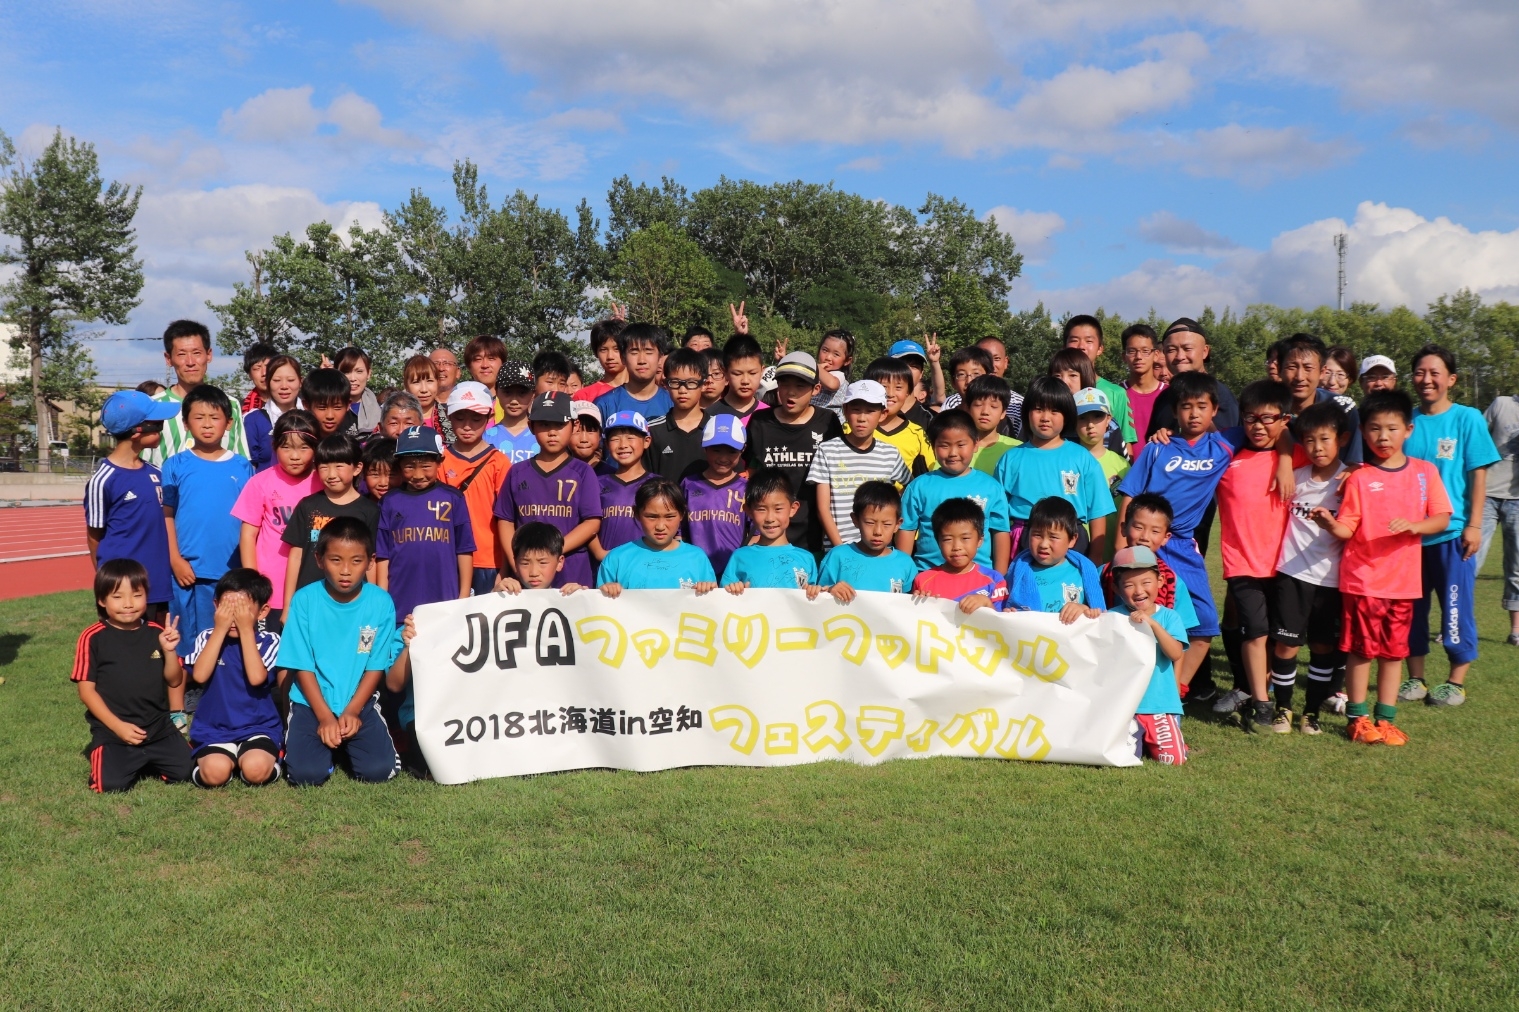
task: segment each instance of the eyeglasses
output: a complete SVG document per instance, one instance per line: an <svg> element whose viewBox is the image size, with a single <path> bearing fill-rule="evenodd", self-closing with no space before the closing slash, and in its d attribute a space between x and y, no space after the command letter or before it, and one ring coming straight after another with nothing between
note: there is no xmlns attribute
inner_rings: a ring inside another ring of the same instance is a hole
<svg viewBox="0 0 1519 1012"><path fill-rule="evenodd" d="M1288 416L1279 412L1275 414L1246 414L1241 416L1241 421L1243 425L1272 425L1284 419Z"/></svg>
<svg viewBox="0 0 1519 1012"><path fill-rule="evenodd" d="M667 388L673 390L699 390L704 384L705 380L688 379L684 380L676 379L668 379L664 382Z"/></svg>

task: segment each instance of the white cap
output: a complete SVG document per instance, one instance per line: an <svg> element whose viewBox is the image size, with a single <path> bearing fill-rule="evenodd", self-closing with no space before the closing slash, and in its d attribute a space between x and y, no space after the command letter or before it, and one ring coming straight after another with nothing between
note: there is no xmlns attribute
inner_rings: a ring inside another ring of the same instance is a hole
<svg viewBox="0 0 1519 1012"><path fill-rule="evenodd" d="M883 385L876 381L864 379L849 383L845 389L842 404L859 401L885 408L889 402Z"/></svg>
<svg viewBox="0 0 1519 1012"><path fill-rule="evenodd" d="M1395 363L1390 357L1378 354L1369 356L1362 361L1360 366L1359 375L1364 376L1371 370L1378 367L1383 368L1396 375Z"/></svg>
<svg viewBox="0 0 1519 1012"><path fill-rule="evenodd" d="M488 388L482 383L475 381L465 381L456 384L445 403L445 414L451 414L461 411L473 411L479 413L494 413L494 400Z"/></svg>

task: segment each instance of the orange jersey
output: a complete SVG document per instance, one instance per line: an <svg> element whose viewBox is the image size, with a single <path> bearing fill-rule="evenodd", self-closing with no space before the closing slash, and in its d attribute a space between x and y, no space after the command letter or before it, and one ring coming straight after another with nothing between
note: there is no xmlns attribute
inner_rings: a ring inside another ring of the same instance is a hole
<svg viewBox="0 0 1519 1012"><path fill-rule="evenodd" d="M1355 470L1345 482L1338 520L1356 529L1352 538L1345 542L1340 571L1340 587L1344 594L1376 599L1418 599L1423 593L1421 535L1407 532L1393 534L1388 528L1390 521L1398 517L1414 523L1439 515L1450 515L1453 510L1437 469L1429 462L1407 457L1405 465L1393 471L1372 465Z"/></svg>
<svg viewBox="0 0 1519 1012"><path fill-rule="evenodd" d="M439 479L445 484L461 490L467 505L476 546L472 561L475 568L501 568L504 564L504 552L498 544L493 513L494 504L511 466L507 457L494 447L484 443L484 450L471 459L458 454L452 447L447 448L439 468Z"/></svg>
<svg viewBox="0 0 1519 1012"><path fill-rule="evenodd" d="M1275 449L1259 450L1247 448L1238 451L1227 466L1215 492L1221 525L1220 543L1224 577L1270 577L1274 575L1287 520L1287 506L1278 494L1268 491L1276 469L1278 456Z"/></svg>

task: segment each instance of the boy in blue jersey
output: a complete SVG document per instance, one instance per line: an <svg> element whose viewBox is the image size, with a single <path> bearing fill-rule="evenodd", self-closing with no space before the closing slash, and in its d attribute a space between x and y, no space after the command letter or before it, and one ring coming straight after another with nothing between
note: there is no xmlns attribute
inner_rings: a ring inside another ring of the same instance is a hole
<svg viewBox="0 0 1519 1012"><path fill-rule="evenodd" d="M1174 667L1184 655L1187 636L1184 620L1174 610L1159 603L1158 594L1161 584L1158 558L1148 547L1133 545L1116 552L1110 568L1114 574L1120 600L1113 610L1128 615L1135 626L1148 627L1156 641L1155 664L1145 692L1136 708L1135 721L1139 728L1136 738L1136 756L1178 766L1187 760L1187 748L1182 737L1180 720L1183 706Z"/></svg>
<svg viewBox="0 0 1519 1012"><path fill-rule="evenodd" d="M1458 381L1455 356L1440 345L1426 345L1412 359L1412 383L1420 403L1403 453L1436 466L1454 511L1442 532L1422 537L1423 598L1415 602L1409 640L1408 677L1400 688L1398 699L1411 702L1422 699L1433 706L1457 706L1465 701L1464 682L1478 654L1474 603L1476 569L1474 558L1481 544L1481 523L1486 494L1486 470L1501 459L1483 416L1473 408L1452 403L1451 392ZM1450 664L1447 682L1430 690L1425 684L1425 661L1430 645L1430 592L1438 602L1440 638Z"/></svg>
<svg viewBox="0 0 1519 1012"><path fill-rule="evenodd" d="M1023 546L1009 573L1009 608L1058 614L1062 623L1067 625L1082 617L1095 618L1103 609L1104 601L1098 568L1088 558L1073 550L1082 530L1075 509L1065 498L1052 496L1039 501L1032 509L1024 531Z"/></svg>
<svg viewBox="0 0 1519 1012"><path fill-rule="evenodd" d="M670 353L670 337L662 327L646 323L632 323L616 336L628 376L625 383L598 397L595 402L604 419L623 411L638 412L651 424L661 419L674 407L670 393L661 385L661 365Z"/></svg>
<svg viewBox="0 0 1519 1012"><path fill-rule="evenodd" d="M249 787L272 783L279 777L279 757L285 736L273 692L276 682L272 671L281 638L261 625L268 614L273 585L267 577L252 569L238 568L227 571L215 585L213 625L198 632L186 659L192 666L191 679L205 689L191 729L192 759L197 763L191 781L207 789L224 786L236 772Z"/></svg>
<svg viewBox="0 0 1519 1012"><path fill-rule="evenodd" d="M824 556L817 581L840 603L849 604L860 590L893 593L909 593L919 569L911 556L892 545L901 524L901 495L890 481L874 480L861 484L854 493L851 520L859 535L859 541L835 546Z"/></svg>
<svg viewBox="0 0 1519 1012"><path fill-rule="evenodd" d="M941 503L952 498L969 498L982 508L988 530L984 530L976 561L999 572L1006 571L1010 560L1010 523L1005 493L999 481L972 467L977 438L975 423L965 411L954 409L937 415L929 425L928 436L939 467L912 480L904 491L902 501L902 527L896 537L897 549L914 554L919 568L927 569L944 561L935 538L918 536Z"/></svg>
<svg viewBox="0 0 1519 1012"><path fill-rule="evenodd" d="M774 467L753 471L747 485L744 510L752 526L758 533L758 542L738 548L730 558L721 578L722 586L731 594L741 594L750 587L807 590L810 596L816 596L818 583L816 563L811 553L789 543L787 536L789 524L799 508L795 492L785 472Z"/></svg>
<svg viewBox="0 0 1519 1012"><path fill-rule="evenodd" d="M680 534L688 512L686 497L680 485L662 476L652 476L638 488L632 511L642 531L642 537L622 544L607 555L598 574L598 586L605 597L616 598L625 590L693 589L699 596L717 588L716 576L708 557L698 548L680 541Z"/></svg>
<svg viewBox="0 0 1519 1012"><path fill-rule="evenodd" d="M501 413L500 421L484 431L483 440L501 451L513 465L523 462L538 454L540 449L528 417L534 394L534 378L530 369L525 363L507 362L500 367L495 380L498 406Z"/></svg>
<svg viewBox="0 0 1519 1012"><path fill-rule="evenodd" d="M975 501L967 498L946 499L935 509L931 527L945 561L929 569L918 572L913 581L913 599L918 603L934 598L956 601L961 612L967 614L985 606L1001 612L1007 604L1008 588L1002 575L976 561L983 539L985 514Z"/></svg>
<svg viewBox="0 0 1519 1012"><path fill-rule="evenodd" d="M221 389L204 383L188 392L181 403L181 415L192 446L166 459L162 468L163 510L169 546L170 565L175 578L170 610L183 629L197 631L211 627L215 611L214 589L223 575L238 562L241 522L231 514L241 492L255 471L250 460L223 447L222 442L233 416L232 402ZM200 693L198 684L187 691L186 711L194 712ZM186 652L192 645L187 637L180 648Z"/></svg>
<svg viewBox="0 0 1519 1012"><path fill-rule="evenodd" d="M331 776L336 752L345 752L354 776L364 782L383 782L396 776L400 761L379 707L377 688L401 648L394 605L388 593L364 579L374 559L374 536L360 519L338 516L323 529L314 549L324 580L301 589L287 605L283 633L275 664L293 673L286 738L286 775L292 785L319 786Z"/></svg>

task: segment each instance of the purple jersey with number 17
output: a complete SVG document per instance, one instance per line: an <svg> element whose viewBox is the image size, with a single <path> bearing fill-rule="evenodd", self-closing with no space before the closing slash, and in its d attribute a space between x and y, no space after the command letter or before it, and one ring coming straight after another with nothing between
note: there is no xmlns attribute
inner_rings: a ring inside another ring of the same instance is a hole
<svg viewBox="0 0 1519 1012"><path fill-rule="evenodd" d="M609 474L599 476L603 517L598 537L603 548L608 551L642 537L642 529L634 514L634 504L639 489L651 475L646 472L629 482L625 482L613 475Z"/></svg>
<svg viewBox="0 0 1519 1012"><path fill-rule="evenodd" d="M494 516L518 526L532 522L547 522L566 535L582 522L603 517L601 491L597 476L588 464L571 456L547 473L541 470L538 456L511 467L495 503ZM552 585L558 587L570 582L590 586L594 583L590 555L586 546L565 554L564 566Z"/></svg>
<svg viewBox="0 0 1519 1012"><path fill-rule="evenodd" d="M682 485L688 499L688 517L683 530L683 539L706 553L716 573L721 575L734 551L742 545L746 529L746 519L743 508L748 479L740 475L719 487L697 474L683 480Z"/></svg>

